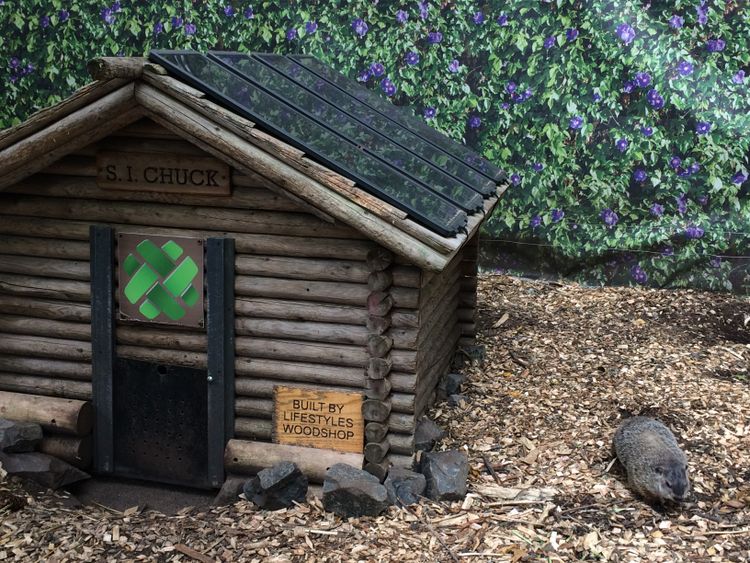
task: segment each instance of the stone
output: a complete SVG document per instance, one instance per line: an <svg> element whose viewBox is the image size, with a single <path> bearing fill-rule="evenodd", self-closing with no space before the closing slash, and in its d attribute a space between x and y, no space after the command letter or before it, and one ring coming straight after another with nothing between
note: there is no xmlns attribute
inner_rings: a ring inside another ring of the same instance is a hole
<svg viewBox="0 0 750 563"><path fill-rule="evenodd" d="M324 509L343 517L377 516L389 506L387 490L380 482L378 478L364 471L345 464L334 464L326 473L323 488L323 503Z"/></svg>
<svg viewBox="0 0 750 563"><path fill-rule="evenodd" d="M419 422L415 431L414 438L414 447L415 451L428 451L432 449L436 443L444 438L447 434L442 428L433 421L428 418L424 417Z"/></svg>
<svg viewBox="0 0 750 563"><path fill-rule="evenodd" d="M28 453L0 453L0 462L9 475L29 479L44 487L55 489L83 480L90 478L88 474L57 458L38 452Z"/></svg>
<svg viewBox="0 0 750 563"><path fill-rule="evenodd" d="M460 393L461 387L466 381L466 376L462 374L458 373L451 372L446 375L443 379L442 383L442 387L445 391L448 396Z"/></svg>
<svg viewBox="0 0 750 563"><path fill-rule="evenodd" d="M426 479L424 475L404 468L393 467L389 472L384 484L387 491L389 502L393 504L410 505L418 502L420 496L423 496L426 488Z"/></svg>
<svg viewBox="0 0 750 563"><path fill-rule="evenodd" d="M40 425L34 423L13 421L5 419L0 419L0 451L10 453L16 453L33 452L42 440L42 430Z"/></svg>
<svg viewBox="0 0 750 563"><path fill-rule="evenodd" d="M448 405L451 407L461 407L465 405L467 401L465 396L460 394L453 394L448 397Z"/></svg>
<svg viewBox="0 0 750 563"><path fill-rule="evenodd" d="M465 453L455 450L449 450L442 452L432 452L424 453L421 458L421 473L426 477L426 496L434 500L445 500L449 501L462 499L466 495L467 489L468 465L468 459Z"/></svg>
<svg viewBox="0 0 750 563"><path fill-rule="evenodd" d="M239 495L243 492L243 488L248 479L244 477L233 475L226 476L226 478L220 490L212 502L212 506L224 506L233 504L239 500Z"/></svg>
<svg viewBox="0 0 750 563"><path fill-rule="evenodd" d="M261 508L271 510L276 510L293 506L294 502L305 502L308 486L308 479L301 471L297 465L291 462L285 461L262 470L253 478L246 482L244 489L245 497Z"/></svg>

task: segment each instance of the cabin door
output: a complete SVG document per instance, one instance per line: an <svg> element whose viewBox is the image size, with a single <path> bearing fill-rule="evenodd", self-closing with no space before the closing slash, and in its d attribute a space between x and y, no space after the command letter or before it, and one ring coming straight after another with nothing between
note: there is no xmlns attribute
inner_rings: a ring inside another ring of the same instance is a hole
<svg viewBox="0 0 750 563"><path fill-rule="evenodd" d="M220 487L224 479L223 461L224 447L233 433L234 373L234 260L232 239L217 238L196 239L129 232L114 233L112 228L95 226L91 229L92 391L95 414L94 439L94 466L97 473L205 488Z"/></svg>

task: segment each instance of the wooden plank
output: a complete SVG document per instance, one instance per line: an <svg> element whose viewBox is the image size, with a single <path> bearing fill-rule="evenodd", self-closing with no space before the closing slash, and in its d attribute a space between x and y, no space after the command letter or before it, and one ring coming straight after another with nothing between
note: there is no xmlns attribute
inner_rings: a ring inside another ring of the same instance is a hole
<svg viewBox="0 0 750 563"><path fill-rule="evenodd" d="M116 79L103 82L97 81L88 84L79 89L69 97L55 105L40 110L34 113L24 122L14 127L0 131L0 151L14 143L42 129L48 125L77 110L92 103L109 93L127 84L128 80Z"/></svg>
<svg viewBox="0 0 750 563"><path fill-rule="evenodd" d="M97 154L97 185L104 189L135 191L146 191L198 195L231 196L230 175L229 165L215 158L207 156L192 156L187 160L184 155L161 153L148 153L101 151Z"/></svg>
<svg viewBox="0 0 750 563"><path fill-rule="evenodd" d="M88 261L62 260L58 259L20 256L5 254L0 254L0 272L18 274L74 280L88 281L90 277L90 267Z"/></svg>
<svg viewBox="0 0 750 563"><path fill-rule="evenodd" d="M362 326L306 321L302 322L266 319L259 319L243 317L237 317L235 321L237 335L256 336L272 338L293 339L316 342L361 345L366 344L368 332L366 328Z"/></svg>
<svg viewBox="0 0 750 563"><path fill-rule="evenodd" d="M375 243L361 239L349 240L341 238L312 237L307 235L299 236L276 235L265 233L253 234L206 228L202 230L173 228L136 224L128 225L112 221L109 225L118 230L125 229L145 234L166 235L202 238L209 236L232 236L235 240L235 246L238 253L269 255L332 258L363 260ZM74 221L33 217L35 237L88 241L90 222ZM28 234L29 217L4 215L0 214L0 234L23 235ZM208 222L205 227L214 227L213 223Z"/></svg>
<svg viewBox="0 0 750 563"><path fill-rule="evenodd" d="M360 238L356 232L346 227L330 225L308 214L296 213L246 210L154 203L138 203L122 202L115 206L98 200L49 198L34 196L8 198L2 209L4 214L19 216L42 217L54 219L64 219L68 217L85 217L88 221L159 227L191 228L198 224L211 225L213 229L226 232L274 234L348 238Z"/></svg>
<svg viewBox="0 0 750 563"><path fill-rule="evenodd" d="M15 315L21 315L29 317L65 321L89 322L91 318L90 306L86 303L81 303L39 299L0 294L0 313Z"/></svg>
<svg viewBox="0 0 750 563"><path fill-rule="evenodd" d="M75 301L88 302L90 297L90 284L85 282L9 274L0 274L0 294L29 297L34 297Z"/></svg>
<svg viewBox="0 0 750 563"><path fill-rule="evenodd" d="M285 444L333 450L345 452L362 453L364 438L364 423L362 417L362 394L320 391L314 391L280 386L275 389L274 430L274 443Z"/></svg>
<svg viewBox="0 0 750 563"><path fill-rule="evenodd" d="M0 152L0 189L39 171L65 154L107 135L112 131L137 120L143 115L143 110L137 105L133 96L135 86L130 83L106 95L84 107L53 122L46 127L20 140Z"/></svg>
<svg viewBox="0 0 750 563"><path fill-rule="evenodd" d="M8 334L29 335L33 335L45 337L69 339L79 341L90 341L91 335L91 328L89 323L77 322L70 322L55 320L30 318L20 315L8 315L0 314L0 331Z"/></svg>
<svg viewBox="0 0 750 563"><path fill-rule="evenodd" d="M77 399L86 400L91 399L91 382L76 381L46 377L28 376L15 373L8 373L2 372L0 375L0 390L27 394L47 396L71 399Z"/></svg>
<svg viewBox="0 0 750 563"><path fill-rule="evenodd" d="M23 374L41 376L52 376L67 379L71 379L85 381L91 381L91 364L88 362L79 362L56 359L42 358L14 355L0 355L0 372L16 373Z"/></svg>
<svg viewBox="0 0 750 563"><path fill-rule="evenodd" d="M2 253L7 254L21 256L37 256L47 258L52 258L70 260L80 260L88 263L89 257L89 245L83 242L70 240L58 239L49 239L34 237L5 235L2 239Z"/></svg>
<svg viewBox="0 0 750 563"><path fill-rule="evenodd" d="M362 468L363 454L342 452L282 444L272 444L260 442L252 442L234 439L227 444L225 456L225 466L228 473L249 474L255 474L259 471L282 461L290 461L296 464L309 480L316 483L322 483L329 467L338 463L343 463L358 468Z"/></svg>
<svg viewBox="0 0 750 563"><path fill-rule="evenodd" d="M240 275L236 277L235 288L237 295L251 297L261 297L324 302L326 303L365 306L370 292L365 284L357 284L342 282L299 280Z"/></svg>
<svg viewBox="0 0 750 563"><path fill-rule="evenodd" d="M281 299L237 297L235 303L235 308L237 316L248 316L258 318L303 321L311 321L363 326L367 320L367 312L364 307L305 301Z"/></svg>

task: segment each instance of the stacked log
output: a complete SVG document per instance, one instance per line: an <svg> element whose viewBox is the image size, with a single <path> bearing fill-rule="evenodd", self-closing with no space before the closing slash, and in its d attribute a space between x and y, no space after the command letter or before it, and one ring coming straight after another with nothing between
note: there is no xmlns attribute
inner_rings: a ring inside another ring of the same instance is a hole
<svg viewBox="0 0 750 563"><path fill-rule="evenodd" d="M388 425L392 408L392 384L390 378L393 367L393 359L391 353L393 346L393 338L389 334L391 323L391 311L395 303L393 286L393 254L382 248L375 248L368 254L366 263L369 271L368 280L367 313L367 351L365 400L362 406L365 423L365 445L364 449L365 469L382 480L386 476L390 463L388 456L390 446Z"/></svg>
<svg viewBox="0 0 750 563"><path fill-rule="evenodd" d="M461 329L461 334L458 345L470 346L475 344L476 338L476 307L477 285L479 242L480 235L478 231L467 243L462 252L462 273L457 314Z"/></svg>
<svg viewBox="0 0 750 563"><path fill-rule="evenodd" d="M51 455L82 469L86 469L91 463L92 456L91 439L93 420L93 410L90 402L37 395L0 391L0 418L39 424L43 431L43 439L39 448L41 452Z"/></svg>

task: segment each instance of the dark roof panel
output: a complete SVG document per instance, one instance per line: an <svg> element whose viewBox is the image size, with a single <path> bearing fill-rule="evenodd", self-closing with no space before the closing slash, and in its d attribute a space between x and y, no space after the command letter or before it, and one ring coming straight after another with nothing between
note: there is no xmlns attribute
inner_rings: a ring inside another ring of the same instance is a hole
<svg viewBox="0 0 750 563"><path fill-rule="evenodd" d="M462 163L434 143L426 142L409 127L390 118L318 73L306 69L291 58L275 55L249 55L237 53L213 53L209 56L191 51L154 51L150 58L166 67L168 71L227 108L256 122L257 126L293 145L328 167L356 182L363 189L407 213L412 219L443 236L453 236L466 225L466 213L482 211L482 198L496 193L494 181ZM305 57L300 63L309 63L317 69L326 67L314 59ZM350 86L362 88L353 81ZM441 134L422 124L437 135Z"/></svg>

